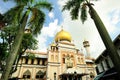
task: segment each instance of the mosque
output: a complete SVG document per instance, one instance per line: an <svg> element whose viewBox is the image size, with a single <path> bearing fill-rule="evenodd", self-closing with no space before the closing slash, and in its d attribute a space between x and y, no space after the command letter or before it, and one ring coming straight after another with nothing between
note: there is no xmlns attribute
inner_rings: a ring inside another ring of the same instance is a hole
<svg viewBox="0 0 120 80"><path fill-rule="evenodd" d="M85 40L84 42L83 40L83 45L86 50L87 55L85 56L83 52L76 48L75 44L72 42L72 38L69 32L68 32L63 29L56 34L54 41L48 46L47 52L40 52L36 50L27 50L24 55L22 55L21 59L19 61L18 67L16 72L12 74L12 77L18 77L19 79L28 80L93 80L94 76L96 76L95 66L93 62L94 60L90 55L89 47L90 47L89 41ZM30 54L35 56L32 58L27 57L30 55ZM29 52L29 55L28 54Z"/></svg>

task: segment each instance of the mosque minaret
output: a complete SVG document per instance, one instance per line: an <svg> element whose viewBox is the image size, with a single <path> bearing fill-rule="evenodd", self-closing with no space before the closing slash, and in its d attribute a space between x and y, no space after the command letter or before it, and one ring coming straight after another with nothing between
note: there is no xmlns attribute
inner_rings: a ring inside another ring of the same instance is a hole
<svg viewBox="0 0 120 80"><path fill-rule="evenodd" d="M90 52L90 46L89 41L85 40L84 39L83 45L86 51L86 57L91 57Z"/></svg>

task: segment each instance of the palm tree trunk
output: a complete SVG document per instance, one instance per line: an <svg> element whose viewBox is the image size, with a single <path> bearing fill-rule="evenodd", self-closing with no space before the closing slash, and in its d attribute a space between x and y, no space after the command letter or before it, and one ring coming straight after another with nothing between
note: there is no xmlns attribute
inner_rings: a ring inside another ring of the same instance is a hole
<svg viewBox="0 0 120 80"><path fill-rule="evenodd" d="M21 21L20 28L14 42L12 46L12 48L8 57L5 68L2 74L1 80L8 80L9 76L11 70L15 59L18 53L20 45L21 44L24 33L24 31L27 21L28 17L27 12L26 12L23 17Z"/></svg>
<svg viewBox="0 0 120 80"><path fill-rule="evenodd" d="M90 4L88 5L89 9L89 13L94 22L101 37L105 45L107 50L109 53L110 58L111 58L113 63L116 70L116 72L117 70L120 77L120 57L111 39L102 21L95 10L94 9Z"/></svg>
<svg viewBox="0 0 120 80"><path fill-rule="evenodd" d="M12 74L17 71L18 64L20 59L22 56L22 54L27 50L25 49L24 51L20 52L15 60L15 64L14 62L15 68L12 69L14 70L11 70L10 74Z"/></svg>

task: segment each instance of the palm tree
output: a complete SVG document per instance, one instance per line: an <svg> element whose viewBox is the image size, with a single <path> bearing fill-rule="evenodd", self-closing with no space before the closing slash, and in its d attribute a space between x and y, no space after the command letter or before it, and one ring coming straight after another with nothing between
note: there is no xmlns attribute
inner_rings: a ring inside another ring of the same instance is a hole
<svg viewBox="0 0 120 80"><path fill-rule="evenodd" d="M16 2L16 6L5 13L7 14L4 15L4 19L8 21L9 21L8 25L12 25L18 27L19 29L18 33L17 34L14 42L11 49L10 54L8 57L6 64L6 66L2 74L2 76L1 80L8 80L9 75L13 64L15 59L20 47L24 33L24 31L26 27L31 29L32 30L32 34L34 35L38 35L38 32L39 34L45 20L45 15L43 11L43 7L44 8L50 11L52 9L52 5L46 1L40 0L12 0Z"/></svg>
<svg viewBox="0 0 120 80"><path fill-rule="evenodd" d="M95 10L92 6L93 4L86 0L70 0L63 6L63 10L61 11L68 10L69 10L71 15L72 20L78 19L79 15L80 17L82 22L84 23L86 19L87 21L87 8L89 8L89 14L93 20L101 37L105 45L107 50L108 50L109 54L109 55L111 58L116 70L117 70L120 76L120 67L119 69L120 65L120 58L114 45L105 27L103 23ZM81 14L78 13L81 11Z"/></svg>

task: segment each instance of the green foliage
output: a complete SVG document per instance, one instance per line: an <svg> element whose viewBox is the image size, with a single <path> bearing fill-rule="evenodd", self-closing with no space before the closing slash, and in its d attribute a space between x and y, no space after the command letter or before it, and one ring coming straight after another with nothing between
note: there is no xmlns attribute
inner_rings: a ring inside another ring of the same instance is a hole
<svg viewBox="0 0 120 80"><path fill-rule="evenodd" d="M48 11L51 11L53 7L52 7L51 3L49 3L46 1L40 0L42 1L36 2L36 3L33 7L40 9L44 9L43 8L50 10Z"/></svg>
<svg viewBox="0 0 120 80"><path fill-rule="evenodd" d="M31 29L34 35L37 35L35 34L40 33L41 28L42 29L45 19L45 14L41 11L35 8L32 8L32 15L30 19L29 26ZM36 27L37 26L39 27Z"/></svg>
<svg viewBox="0 0 120 80"><path fill-rule="evenodd" d="M0 60L5 60L7 57L11 48L15 38L18 31L18 28L16 27L11 26L7 26L1 31L0 36L3 41L4 38L4 41L0 42ZM37 43L37 39L36 41L35 37L32 37L34 36L30 33L25 33L23 37L22 43L21 46L19 54L20 53L21 53L24 48L24 50L27 49L36 49L37 47L36 48Z"/></svg>
<svg viewBox="0 0 120 80"><path fill-rule="evenodd" d="M64 4L62 11L67 10L69 10L74 7L75 1L76 0L69 0L68 3L67 1L65 6Z"/></svg>
<svg viewBox="0 0 120 80"><path fill-rule="evenodd" d="M8 22L8 25L12 25L16 27L17 26L19 26L22 16L22 12L24 8L24 5L17 5L19 6L14 6L16 7L12 8L5 13L4 16L4 20ZM14 14L14 15L13 16L13 14Z"/></svg>
<svg viewBox="0 0 120 80"><path fill-rule="evenodd" d="M16 3L17 5L22 4L27 5L29 3L27 2L33 3L34 0L2 0L6 2L8 1L12 1Z"/></svg>
<svg viewBox="0 0 120 80"><path fill-rule="evenodd" d="M68 1L67 1L65 5L63 7L62 11L67 10L69 10L70 11L71 19L74 20L78 19L79 15L80 17L80 18L83 24L85 21L86 19L87 21L87 9L86 5L87 5L85 1L86 0L70 0ZM80 12L81 10L81 14Z"/></svg>
<svg viewBox="0 0 120 80"><path fill-rule="evenodd" d="M70 13L72 16L71 15L72 20L78 19L79 7L80 9L80 7L78 3L76 7L72 8Z"/></svg>
<svg viewBox="0 0 120 80"><path fill-rule="evenodd" d="M37 40L35 39L31 33L25 33L23 37L22 44L21 43L22 47L21 45L21 50L26 49L37 49L36 44L37 46Z"/></svg>
<svg viewBox="0 0 120 80"><path fill-rule="evenodd" d="M34 53L26 52L25 53L27 58L31 59L35 59L35 54Z"/></svg>
<svg viewBox="0 0 120 80"><path fill-rule="evenodd" d="M28 57L28 58L33 59L35 59L35 55L32 53L27 53Z"/></svg>
<svg viewBox="0 0 120 80"><path fill-rule="evenodd" d="M18 31L18 27L8 26L6 26L2 31L2 36L0 37L4 37L5 40L3 41L6 41L7 45L9 48L12 47L12 45L16 36L16 35ZM34 36L30 33L24 33L24 36L23 37L21 46L20 51L21 51L24 49L36 49L37 47L36 48L37 42L37 41ZM11 51L9 49L7 50ZM22 52L18 52L20 53Z"/></svg>
<svg viewBox="0 0 120 80"><path fill-rule="evenodd" d="M4 43L0 43L0 61L5 61L8 55L7 44L7 43L2 44Z"/></svg>
<svg viewBox="0 0 120 80"><path fill-rule="evenodd" d="M87 19L87 8L86 4L83 4L81 10L81 17L80 15L82 23L84 23Z"/></svg>
<svg viewBox="0 0 120 80"><path fill-rule="evenodd" d="M15 36L16 32L15 27L5 27L1 30L0 35L0 37L2 41L0 43L0 61L2 59L4 62L8 56L11 46Z"/></svg>

